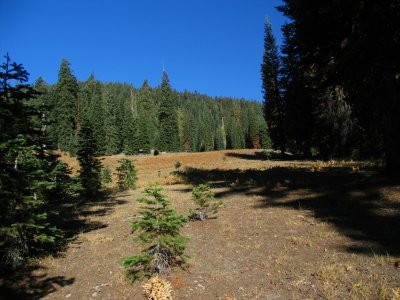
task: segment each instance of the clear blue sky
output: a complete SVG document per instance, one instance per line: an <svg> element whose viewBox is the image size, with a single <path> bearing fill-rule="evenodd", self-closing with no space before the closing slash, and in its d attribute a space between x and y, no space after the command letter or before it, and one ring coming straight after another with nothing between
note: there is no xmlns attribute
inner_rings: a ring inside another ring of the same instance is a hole
<svg viewBox="0 0 400 300"><path fill-rule="evenodd" d="M160 85L163 63L169 76L172 87L180 91L186 90L195 91L213 96L226 96L262 100L260 71L263 49L264 25L266 17L270 18L278 44L282 43L280 28L284 21L282 15L274 8L282 2L278 0L145 0L140 1L132 0L0 0L0 54L9 53L12 60L23 65L31 75L31 82L41 75L48 83L55 83L62 57L70 61L74 75L80 80L86 80L92 72L101 81L126 82L140 88L144 79L149 79L150 86Z"/></svg>

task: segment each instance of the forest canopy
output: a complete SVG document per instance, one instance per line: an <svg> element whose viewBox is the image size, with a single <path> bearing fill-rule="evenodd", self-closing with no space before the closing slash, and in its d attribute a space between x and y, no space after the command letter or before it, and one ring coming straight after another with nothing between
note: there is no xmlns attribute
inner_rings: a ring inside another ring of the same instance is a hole
<svg viewBox="0 0 400 300"><path fill-rule="evenodd" d="M161 85L153 88L145 79L141 88L136 88L130 84L105 82L98 81L93 74L85 81L79 83L71 70L69 62L64 59L61 64L57 84L49 85L40 77L33 86L42 93L37 100L49 108L47 132L49 148L61 150L76 154L78 135L82 123L87 123L92 127L97 146L97 155L148 153L152 150L173 152L184 151L205 151L240 148L264 148L270 146L266 123L263 116L262 105L256 101L219 97L214 98L194 92L178 92L171 87L167 73L163 71Z"/></svg>

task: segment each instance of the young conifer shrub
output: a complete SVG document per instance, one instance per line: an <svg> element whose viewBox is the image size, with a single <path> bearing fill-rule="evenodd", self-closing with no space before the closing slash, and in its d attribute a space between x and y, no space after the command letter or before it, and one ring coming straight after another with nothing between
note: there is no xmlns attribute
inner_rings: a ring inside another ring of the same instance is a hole
<svg viewBox="0 0 400 300"><path fill-rule="evenodd" d="M211 190L209 186L205 184L201 184L193 189L192 192L192 199L197 206L194 210L191 210L191 215L188 217L192 220L200 220L202 221L209 218L211 215L216 214L219 209L223 203L222 200L216 200L215 195Z"/></svg>
<svg viewBox="0 0 400 300"><path fill-rule="evenodd" d="M158 184L144 190L148 198L143 197L137 200L143 205L139 211L140 217L131 224L132 230L137 235L133 238L134 243L140 242L142 250L139 254L129 257L122 258L121 262L127 269L128 276L134 280L139 279L156 274L163 274L165 270L171 266L177 265L181 265L186 262L187 257L184 252L188 238L180 234L180 230L188 221L186 217L182 215L178 215L174 209L170 207L170 202L166 196L161 193L162 189Z"/></svg>
<svg viewBox="0 0 400 300"><path fill-rule="evenodd" d="M101 170L101 179L102 183L107 184L112 182L112 174L111 170L109 166L104 166Z"/></svg>
<svg viewBox="0 0 400 300"><path fill-rule="evenodd" d="M177 172L180 172L180 168L182 165L183 164L179 161L178 160L175 164L175 168Z"/></svg>
<svg viewBox="0 0 400 300"><path fill-rule="evenodd" d="M135 189L136 187L137 176L135 167L132 161L128 159L122 159L118 161L119 163L118 167L116 168L118 181L117 182L118 188L122 191L130 189Z"/></svg>

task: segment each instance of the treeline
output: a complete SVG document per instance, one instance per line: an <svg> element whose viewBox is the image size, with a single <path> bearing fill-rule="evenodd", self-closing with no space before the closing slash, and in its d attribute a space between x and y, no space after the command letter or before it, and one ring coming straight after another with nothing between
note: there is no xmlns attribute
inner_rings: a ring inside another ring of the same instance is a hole
<svg viewBox="0 0 400 300"><path fill-rule="evenodd" d="M85 82L78 82L72 73L68 60L62 60L57 83L49 86L42 78L37 79L33 87L42 94L35 100L47 108L48 113L45 117L47 121L46 131L48 148L57 149L76 154L79 131L83 124L88 125L92 128L97 146L97 155L149 153L151 149L162 151L204 151L241 148L256 148L269 147L270 142L261 104L255 101L247 101L242 99L214 98L196 93L175 91L171 88L167 73L163 71L161 86L151 88L146 80L140 88L136 88L129 84L120 83L100 82L92 74Z"/></svg>
<svg viewBox="0 0 400 300"><path fill-rule="evenodd" d="M289 150L300 155L308 156L317 154L326 159L335 158L384 158L387 169L396 172L400 164L400 136L398 132L400 125L400 103L399 99L400 85L400 5L398 1L338 1L308 2L292 0L283 0L284 4L278 8L289 20L282 28L284 39L280 54L277 48L270 23L266 22L265 35L265 48L262 69L263 85L265 100L265 113L268 123L273 146L284 151Z"/></svg>

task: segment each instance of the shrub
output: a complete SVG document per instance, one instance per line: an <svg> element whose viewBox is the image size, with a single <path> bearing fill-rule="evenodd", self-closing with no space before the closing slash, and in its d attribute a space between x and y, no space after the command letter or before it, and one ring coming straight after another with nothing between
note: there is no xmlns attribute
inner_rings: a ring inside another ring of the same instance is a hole
<svg viewBox="0 0 400 300"><path fill-rule="evenodd" d="M170 266L183 264L187 257L184 252L188 238L180 234L180 230L187 222L187 218L181 215L177 215L176 211L170 207L170 202L166 196L161 193L162 187L156 185L152 187L145 189L145 193L152 198L140 198L137 201L145 205L139 210L140 216L137 221L131 222L132 230L138 234L134 239L134 243L138 241L142 244L143 249L140 254L134 256L122 258L121 262L128 270L128 276L134 280L155 274L162 274Z"/></svg>
<svg viewBox="0 0 400 300"><path fill-rule="evenodd" d="M117 183L119 190L123 191L126 190L131 189L135 189L136 187L136 183L137 179L135 166L134 165L132 161L127 159L122 159L118 161L119 163L118 167L116 168L118 180Z"/></svg>
<svg viewBox="0 0 400 300"><path fill-rule="evenodd" d="M102 183L107 184L112 182L112 175L111 170L109 166L106 166L101 169L101 179Z"/></svg>
<svg viewBox="0 0 400 300"><path fill-rule="evenodd" d="M195 220L200 220L202 221L209 218L213 214L217 213L218 210L221 206L223 202L220 200L217 201L214 196L215 196L208 185L202 184L192 189L192 199L198 207L191 211L190 219Z"/></svg>
<svg viewBox="0 0 400 300"><path fill-rule="evenodd" d="M175 163L175 168L178 173L179 171L179 170L182 165L182 163L178 161Z"/></svg>

